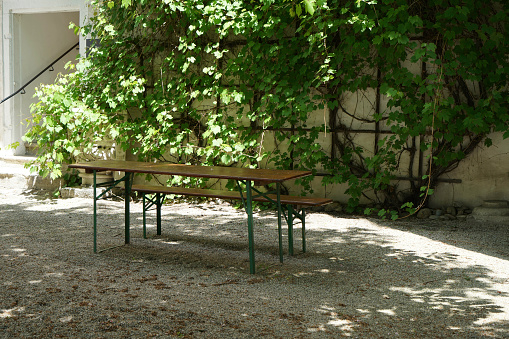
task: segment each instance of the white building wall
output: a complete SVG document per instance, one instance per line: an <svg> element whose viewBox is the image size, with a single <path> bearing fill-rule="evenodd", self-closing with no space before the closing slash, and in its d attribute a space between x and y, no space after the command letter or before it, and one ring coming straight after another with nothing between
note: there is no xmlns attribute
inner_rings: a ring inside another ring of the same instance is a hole
<svg viewBox="0 0 509 339"><path fill-rule="evenodd" d="M15 53L18 57L14 61L16 71L15 88L26 83L69 49L78 42L78 37L68 27L70 22L79 23L79 12L59 12L55 13L14 14L15 24ZM16 96L12 101L19 104L19 111L21 122L18 127L19 131L15 134L21 136L26 132L26 121L30 116L30 105L38 100L34 96L36 88L43 84L52 84L59 73L66 73L65 64L69 61L75 61L79 50L73 50L53 66L54 71L46 71L26 88L26 94Z"/></svg>

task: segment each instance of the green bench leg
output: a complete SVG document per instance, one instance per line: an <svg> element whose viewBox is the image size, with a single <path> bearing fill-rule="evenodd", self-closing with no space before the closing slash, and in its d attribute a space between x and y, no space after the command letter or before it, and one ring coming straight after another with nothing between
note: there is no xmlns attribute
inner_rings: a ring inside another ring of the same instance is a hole
<svg viewBox="0 0 509 339"><path fill-rule="evenodd" d="M302 228L302 250L304 254L306 251L306 245L305 224L305 220L306 214L304 208L299 212L298 210L294 209L293 205L286 205L286 209L288 213L287 220L288 226L288 230L289 254L293 256L294 254L294 244L293 246L294 234L293 226L294 222L294 216L298 218L301 222Z"/></svg>
<svg viewBox="0 0 509 339"><path fill-rule="evenodd" d="M125 195L125 244L129 244L130 242L130 204L131 186L132 184L131 175L134 175L130 173L125 173L125 191L124 189Z"/></svg>
<svg viewBox="0 0 509 339"><path fill-rule="evenodd" d="M93 192L94 196L93 209L93 235L94 239L93 243L94 249L94 253L97 253L97 201L113 188L123 181L125 184L125 192L124 196L125 200L125 244L130 244L130 203L131 187L134 176L134 173L126 172L123 178L116 180L104 183L99 184L99 186L108 186L106 190L101 193L102 194L97 195L97 170L93 169Z"/></svg>
<svg viewBox="0 0 509 339"><path fill-rule="evenodd" d="M96 170L93 170L93 199L94 197L93 210L93 249L94 253L97 253L97 199Z"/></svg>
<svg viewBox="0 0 509 339"><path fill-rule="evenodd" d="M162 233L161 228L162 230L161 223L161 212L162 202L161 195L160 193L156 193L156 203L157 227L157 235L161 235Z"/></svg>
<svg viewBox="0 0 509 339"><path fill-rule="evenodd" d="M146 226L146 198L144 192L142 195L143 213L143 238L146 239L147 239Z"/></svg>
<svg viewBox="0 0 509 339"><path fill-rule="evenodd" d="M304 254L306 251L306 243L305 226L305 221L306 213L304 209L302 209L302 218L301 222L302 232L302 248Z"/></svg>
<svg viewBox="0 0 509 339"><path fill-rule="evenodd" d="M293 256L294 255L293 238L293 218L294 212L293 205L287 205L288 215L288 221L287 219L288 225L288 234L289 250L289 254Z"/></svg>
<svg viewBox="0 0 509 339"><path fill-rule="evenodd" d="M255 274L255 259L254 242L253 221L252 200L251 181L247 180L246 183L246 210L248 217L248 234L249 250L250 272L251 274Z"/></svg>
<svg viewBox="0 0 509 339"><path fill-rule="evenodd" d="M280 198L280 183L277 183L276 186L277 201L278 215L278 236L279 250L280 262L283 263L283 256L282 235L282 210Z"/></svg>
<svg viewBox="0 0 509 339"><path fill-rule="evenodd" d="M156 206L156 225L157 235L162 235L162 212L161 214L162 204L165 196L164 194L156 193L155 197L151 199L146 197L146 193L142 193L143 205L143 236L146 240L147 236L146 223L146 214L150 207L154 205Z"/></svg>

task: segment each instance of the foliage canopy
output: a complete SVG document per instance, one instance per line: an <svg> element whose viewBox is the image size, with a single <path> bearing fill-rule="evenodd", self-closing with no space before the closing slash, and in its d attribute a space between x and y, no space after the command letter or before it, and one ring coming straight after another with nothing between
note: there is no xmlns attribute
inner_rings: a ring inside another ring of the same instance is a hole
<svg viewBox="0 0 509 339"><path fill-rule="evenodd" d="M316 173L325 173L323 183L348 183L349 207L354 210L363 196L391 208L416 206L422 199L423 187L434 188L440 176L452 170L480 144L490 145L488 134L496 130L508 136L508 23L509 4L505 1L443 0L372 0L238 1L116 0L95 3L96 12L89 25L78 29L80 33L100 40L100 45L78 63L76 72L60 78L56 84L42 87L38 91L40 102L33 107L34 119L26 139L37 140L40 146L39 168L59 176L59 164L91 150L95 139L111 138L125 150L130 150L140 158L174 162L312 169ZM369 148L357 142L352 122L363 122L384 131ZM349 111L344 100L350 93L373 93L369 114ZM416 179L400 188L394 178L405 174ZM430 160L419 160L419 166L426 167L418 178L415 174L419 152ZM332 150L320 146L326 135L332 135ZM322 124L309 122L322 114ZM303 189L310 190L309 181L301 181ZM263 147L270 138L275 147Z"/></svg>

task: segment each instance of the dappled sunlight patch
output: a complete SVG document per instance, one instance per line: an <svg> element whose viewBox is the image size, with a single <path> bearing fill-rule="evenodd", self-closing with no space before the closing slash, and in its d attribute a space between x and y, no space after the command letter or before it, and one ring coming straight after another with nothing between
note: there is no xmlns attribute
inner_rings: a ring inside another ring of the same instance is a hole
<svg viewBox="0 0 509 339"><path fill-rule="evenodd" d="M392 287L391 290L403 293L410 297L411 301L421 304L426 304L431 309L441 311L447 311L452 314L465 314L482 312L482 316L472 323L476 326L482 326L492 324L501 324L509 322L509 292L506 284L495 284L482 278L482 287L475 287L463 286L466 284L477 283L477 279L470 279L466 274L457 279L448 279L443 282L441 287L437 288L401 287Z"/></svg>
<svg viewBox="0 0 509 339"><path fill-rule="evenodd" d="M498 289L489 293L484 290L477 290L467 291L466 293L469 298L475 298L481 300L491 300L492 303L497 305L500 309L496 312L491 312L485 317L477 320L473 324L480 326L497 323L504 323L509 324L509 293L507 290L507 286L504 293ZM472 305L472 307L484 307L484 305Z"/></svg>
<svg viewBox="0 0 509 339"><path fill-rule="evenodd" d="M306 330L311 333L323 332L327 330L325 326L326 325L320 324L322 325L319 325L315 327L311 327Z"/></svg>
<svg viewBox="0 0 509 339"><path fill-rule="evenodd" d="M267 220L271 222L273 222L276 220L277 216L277 212L274 211L273 213L269 214L256 214L255 212L254 216L257 220L261 221L262 220Z"/></svg>
<svg viewBox="0 0 509 339"><path fill-rule="evenodd" d="M383 309L377 310L377 312L387 315L392 316L396 316L395 308L391 309Z"/></svg>
<svg viewBox="0 0 509 339"><path fill-rule="evenodd" d="M222 232L218 232L217 231L216 236L223 237L228 237L232 235L232 233L230 232L224 231L220 231Z"/></svg>
<svg viewBox="0 0 509 339"><path fill-rule="evenodd" d="M314 274L311 272L299 272L297 273L293 273L293 276L301 278L300 277L312 276Z"/></svg>
<svg viewBox="0 0 509 339"><path fill-rule="evenodd" d="M318 240L321 244L331 245L340 244L354 244L357 246L378 246L382 247L389 246L394 241L392 235L381 234L377 229L369 227L348 226L342 225L333 230L326 228L316 228L309 232L308 233L308 238L314 241ZM309 229L306 224L306 228Z"/></svg>
<svg viewBox="0 0 509 339"><path fill-rule="evenodd" d="M20 253L28 251L26 249L16 248L11 248L12 251Z"/></svg>
<svg viewBox="0 0 509 339"><path fill-rule="evenodd" d="M472 297L460 296L456 295L460 289L459 287L450 285L446 286L439 288L422 288L400 287L402 288L394 287L390 288L390 290L403 293L409 296L412 301L420 303L425 303L432 306L442 306L453 307L458 304L468 301L477 301L482 300Z"/></svg>
<svg viewBox="0 0 509 339"><path fill-rule="evenodd" d="M474 325L479 326L493 325L498 323L499 324L505 324L509 323L509 317L507 312L502 312L504 313L490 313L487 317L479 319L473 323Z"/></svg>
<svg viewBox="0 0 509 339"><path fill-rule="evenodd" d="M67 211L57 211L53 213L54 216L69 215L69 212Z"/></svg>
<svg viewBox="0 0 509 339"><path fill-rule="evenodd" d="M11 318L16 316L16 313L22 312L26 309L23 307L14 307L16 308L8 309L0 309L0 318Z"/></svg>
<svg viewBox="0 0 509 339"><path fill-rule="evenodd" d="M47 206L46 206L43 204L36 204L25 208L26 211L39 212L47 212L48 210ZM57 213L56 211L55 213Z"/></svg>
<svg viewBox="0 0 509 339"><path fill-rule="evenodd" d="M160 239L154 239L154 241L162 244L169 245L180 245L184 242L180 241L167 241Z"/></svg>
<svg viewBox="0 0 509 339"><path fill-rule="evenodd" d="M47 273L43 275L46 277L63 277L64 275L64 273L60 272L50 272L52 273Z"/></svg>
<svg viewBox="0 0 509 339"><path fill-rule="evenodd" d="M406 257L409 254L402 252L391 252L393 253L388 253L384 255L391 258L393 258L398 259Z"/></svg>
<svg viewBox="0 0 509 339"><path fill-rule="evenodd" d="M335 237L331 238L328 238L323 240L322 243L333 244L342 244L347 243L347 240L343 238L339 237Z"/></svg>
<svg viewBox="0 0 509 339"><path fill-rule="evenodd" d="M342 330L342 336L350 336L355 329L360 325L356 322L359 321L354 317L338 312L336 308L325 305L323 305L318 309L316 311L326 316L330 319L325 323L316 325L307 329L308 333L329 332L331 327L337 330Z"/></svg>
<svg viewBox="0 0 509 339"><path fill-rule="evenodd" d="M354 329L355 325L352 321L344 319L332 319L326 324L332 326L337 327L344 331L351 331Z"/></svg>
<svg viewBox="0 0 509 339"><path fill-rule="evenodd" d="M211 229L210 227L192 227L194 228L187 229L183 229L182 232L188 235L198 235L209 234Z"/></svg>
<svg viewBox="0 0 509 339"><path fill-rule="evenodd" d="M315 269L311 271L301 271L296 273L292 273L292 276L299 278L316 276L320 274L332 275L333 274L345 274L348 272L337 270L333 270L326 268L322 268L320 269Z"/></svg>
<svg viewBox="0 0 509 339"><path fill-rule="evenodd" d="M306 228L310 230L317 231L335 230L339 230L353 226L350 219L346 219L340 218L325 214L318 214L312 213L306 215Z"/></svg>
<svg viewBox="0 0 509 339"><path fill-rule="evenodd" d="M62 323L68 323L72 321L73 320L73 316L66 316L59 318L59 321Z"/></svg>
<svg viewBox="0 0 509 339"><path fill-rule="evenodd" d="M16 248L12 248L9 250L15 253L13 256L14 259L21 257L25 257L28 256L27 251L27 250L22 248L18 248L14 247ZM3 256L9 257L12 255L5 255Z"/></svg>

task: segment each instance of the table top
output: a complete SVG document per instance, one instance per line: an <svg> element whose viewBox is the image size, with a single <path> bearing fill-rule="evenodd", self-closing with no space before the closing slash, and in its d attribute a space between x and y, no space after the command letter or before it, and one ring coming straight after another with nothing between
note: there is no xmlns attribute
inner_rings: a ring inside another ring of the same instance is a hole
<svg viewBox="0 0 509 339"><path fill-rule="evenodd" d="M99 171L118 171L125 172L170 175L175 175L189 177L195 177L242 180L248 180L264 182L279 182L311 175L311 171L287 170L265 169L256 169L218 166L201 166L180 164L143 162L131 161L98 160L89 162L73 164L69 165L70 168L79 168L84 169L88 174L94 170Z"/></svg>

